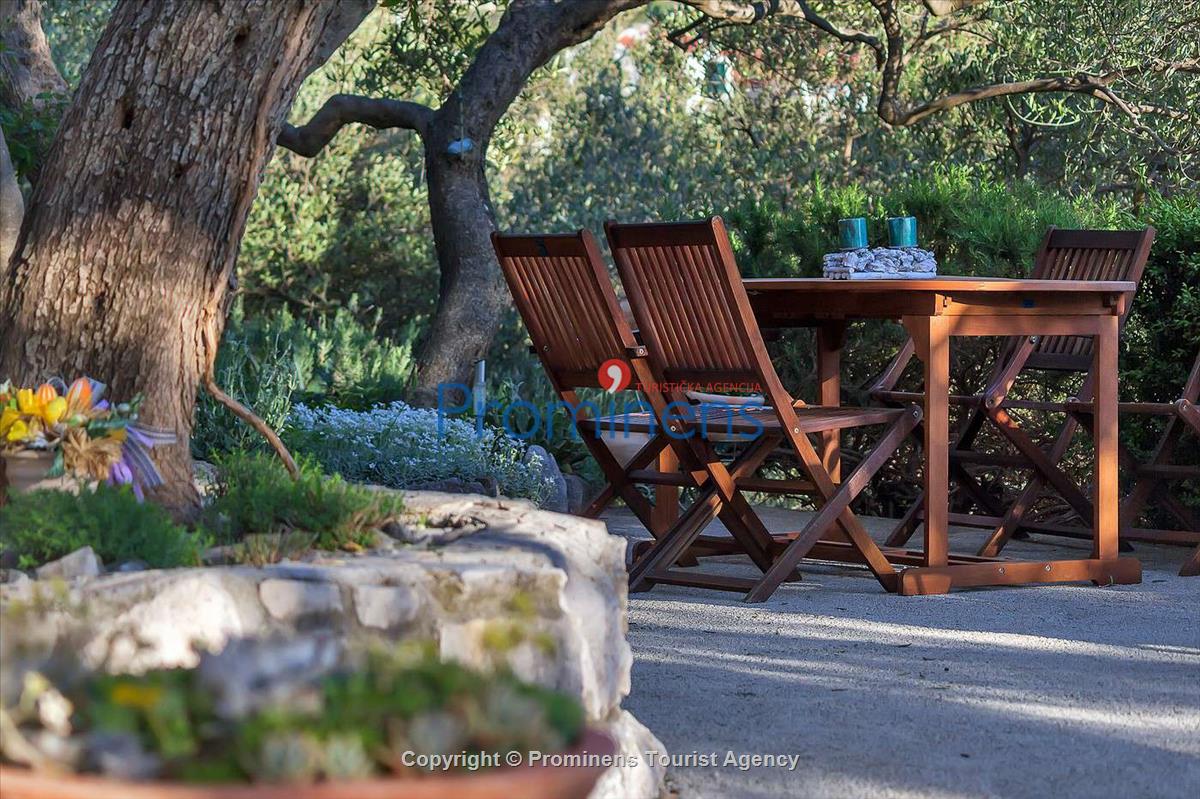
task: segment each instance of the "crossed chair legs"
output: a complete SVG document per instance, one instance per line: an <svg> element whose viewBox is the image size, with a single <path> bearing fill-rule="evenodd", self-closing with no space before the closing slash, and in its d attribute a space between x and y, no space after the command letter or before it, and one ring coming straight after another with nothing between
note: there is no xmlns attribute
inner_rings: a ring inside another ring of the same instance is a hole
<svg viewBox="0 0 1200 799"><path fill-rule="evenodd" d="M798 564L835 524L884 588L895 592L898 582L895 570L848 506L920 421L920 409L913 408L890 423L872 451L841 484L835 484L804 433L773 432L752 441L728 466L720 460L707 440L672 441L685 467L691 469L697 480L698 496L672 529L652 544L632 566L629 577L630 591L646 590L656 583L691 585L746 592L747 602L765 602L783 582L791 579ZM739 482L750 477L785 436L790 439L823 504L799 533L772 536L744 498ZM734 538L763 574L758 580L698 572L682 572L674 568L700 537L700 533L719 515Z"/></svg>
<svg viewBox="0 0 1200 799"><path fill-rule="evenodd" d="M1043 450L1005 409L1006 392L985 397L981 405L972 408L951 452L951 468L957 482L981 508L999 520L977 554L981 557L996 557L1007 543L1023 528L1026 516L1047 485L1051 485L1082 519L1089 520L1094 516L1092 502L1059 465L1080 425L1077 415L1069 414L1049 450ZM1020 453L1012 460L1012 465L1032 469L1033 473L1014 502L1004 508L983 489L961 462L965 454L970 452L985 421L989 422ZM920 524L919 515L924 505L923 493L886 541L887 546L904 546ZM1081 389L1076 402L1089 402L1093 392L1090 378ZM1128 542L1121 542L1122 552L1130 549ZM1091 537L1081 531L1080 537Z"/></svg>

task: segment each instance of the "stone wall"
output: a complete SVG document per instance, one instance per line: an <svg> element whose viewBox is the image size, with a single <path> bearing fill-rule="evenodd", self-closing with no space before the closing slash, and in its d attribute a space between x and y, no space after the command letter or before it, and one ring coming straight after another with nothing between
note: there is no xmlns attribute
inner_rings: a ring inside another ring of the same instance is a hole
<svg viewBox="0 0 1200 799"><path fill-rule="evenodd" d="M609 535L602 523L540 510L525 502L411 491L405 496L415 523L398 536L411 544L381 542L385 546L359 555L320 553L301 562L107 574L71 580L67 594L45 603L46 579L0 585L0 599L10 609L19 605L43 618L34 622L51 631L65 622L63 607L87 609L88 640L83 653L94 661L107 655L113 668L135 670L196 664L198 649L219 650L229 638L330 630L348 638L370 635L396 639L418 637L436 640L444 657L484 667L506 664L523 678L579 696L590 718L616 735L623 754L638 755L638 767L610 770L592 796L649 799L660 794L663 772L645 764L640 752L662 748L652 734L620 707L630 688L631 653L626 638L625 540Z"/></svg>

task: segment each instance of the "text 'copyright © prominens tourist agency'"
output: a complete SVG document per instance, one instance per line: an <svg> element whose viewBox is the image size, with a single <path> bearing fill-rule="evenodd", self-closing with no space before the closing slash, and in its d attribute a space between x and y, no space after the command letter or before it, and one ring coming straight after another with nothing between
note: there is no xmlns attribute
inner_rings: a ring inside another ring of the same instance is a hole
<svg viewBox="0 0 1200 799"><path fill-rule="evenodd" d="M543 752L535 750L530 752L512 751L506 753L490 752L461 752L449 754L427 754L408 751L402 753L401 762L406 767L430 771L473 771L504 766L563 767L603 767L634 768L644 763L671 768L731 768L741 771L763 768L797 770L802 757L796 754L735 752L731 750L702 752L698 751L671 754L652 750L636 753L601 754L587 752Z"/></svg>

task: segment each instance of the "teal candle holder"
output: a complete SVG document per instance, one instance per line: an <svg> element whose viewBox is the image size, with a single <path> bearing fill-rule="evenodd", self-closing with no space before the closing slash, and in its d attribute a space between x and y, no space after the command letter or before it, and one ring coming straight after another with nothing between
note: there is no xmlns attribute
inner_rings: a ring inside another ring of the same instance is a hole
<svg viewBox="0 0 1200 799"><path fill-rule="evenodd" d="M887 218L889 237L889 243L892 248L908 248L917 246L917 221L914 216Z"/></svg>
<svg viewBox="0 0 1200 799"><path fill-rule="evenodd" d="M864 249L868 246L867 235L867 224L865 218L858 217L838 220L840 246L844 250Z"/></svg>

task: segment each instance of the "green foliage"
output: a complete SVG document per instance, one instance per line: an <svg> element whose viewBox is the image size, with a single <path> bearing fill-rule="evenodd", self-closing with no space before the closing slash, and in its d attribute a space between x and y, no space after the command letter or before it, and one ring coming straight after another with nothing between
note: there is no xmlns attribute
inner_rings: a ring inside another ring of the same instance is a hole
<svg viewBox="0 0 1200 799"><path fill-rule="evenodd" d="M224 457L219 461L220 479L216 497L203 511L201 524L223 543L237 543L253 535L303 535L311 537L312 545L327 550L372 546L378 529L403 513L403 500L397 496L348 484L339 477L327 477L311 462L301 462L300 479L293 480L277 459L265 454L238 453Z"/></svg>
<svg viewBox="0 0 1200 799"><path fill-rule="evenodd" d="M737 205L727 213L740 268L745 276L820 276L822 254L838 250L837 219L849 216L867 216L871 246L886 245L886 217L908 214L917 217L919 245L936 253L941 274L1007 277L1028 275L1034 255L1049 226L1107 228L1135 225L1110 202L1072 201L1023 181L1008 184L989 178L985 172L959 167L934 170L929 176L899 182L893 190L870 196L857 187L826 187L822 184L792 194L786 207L771 203ZM859 393L879 374L904 338L900 329L877 325L853 326L842 380L856 400L866 399ZM773 345L786 384L807 397L813 397L813 355L808 335L802 332L785 335L783 343ZM992 360L994 343L987 340L962 341L951 379L963 391L976 390Z"/></svg>
<svg viewBox="0 0 1200 799"><path fill-rule="evenodd" d="M566 409L560 405L560 399L535 363L533 370L512 369L509 377L494 377L489 380L488 400L489 406L484 420L489 426L507 429L515 435L520 435L527 445L540 445L554 458L561 471L567 474L575 474L590 482L598 482L603 479L598 466L582 442L574 433L570 417ZM504 413L517 402L530 403L542 411L536 422L529 414L520 412ZM546 424L545 409L553 409L550 424ZM585 401L592 399L586 390L580 393ZM522 340L520 346L525 353L526 342Z"/></svg>
<svg viewBox="0 0 1200 799"><path fill-rule="evenodd" d="M1107 228L1119 227L1124 220L1113 203L1074 202L1025 181L1006 183L990 178L981 170L959 167L934 170L931 175L903 181L888 191L871 196L857 186L828 188L819 182L810 190L791 194L785 207L775 203L737 205L729 211L729 221L734 230L740 266L745 276L820 276L822 255L838 249L837 219L855 216L867 216L870 246L886 246L886 217L908 215L918 218L920 245L936 254L942 274L1000 277L1016 277L1028 274L1034 254L1049 226Z"/></svg>
<svg viewBox="0 0 1200 799"><path fill-rule="evenodd" d="M83 490L77 495L66 492L47 490L13 494L0 516L0 547L18 553L21 568L30 568L61 557L89 545L103 561L110 564L141 560L154 569L197 565L207 539L176 524L159 505L139 502L128 487L112 487L102 484L93 491Z"/></svg>
<svg viewBox="0 0 1200 799"><path fill-rule="evenodd" d="M1122 336L1122 394L1124 398L1148 401L1172 401L1177 398L1200 348L1200 196L1182 194L1172 198L1150 195L1131 220L1131 224L1150 224L1157 230L1149 261Z"/></svg>
<svg viewBox="0 0 1200 799"><path fill-rule="evenodd" d="M344 772L347 762L360 772L363 761L380 760L367 768L370 774L390 762L397 769L400 751L446 754L458 752L561 751L581 735L586 720L578 701L563 694L523 683L505 671L490 675L428 655L416 660L402 648L401 655L374 653L360 669L341 673L323 682L320 715L285 708L263 713L239 727L237 747L251 756L242 760L249 775L261 779L283 779L324 774L330 778L331 758L337 754ZM280 745L287 740L294 755L286 756Z"/></svg>
<svg viewBox="0 0 1200 799"><path fill-rule="evenodd" d="M50 147L67 99L58 94L44 93L38 96L38 104L28 103L16 107L0 106L0 124L15 172L19 177L29 179L34 175ZM4 57L3 49L0 45L0 58Z"/></svg>
<svg viewBox="0 0 1200 799"><path fill-rule="evenodd" d="M371 322L360 322L355 303L309 323L284 310L248 318L239 306L230 317L216 364L217 385L252 409L276 430L285 425L295 402L363 407L400 397L413 369L411 324L409 339L397 344L378 334L378 313ZM192 441L193 455L209 461L222 453L261 448L261 436L202 391L199 399Z"/></svg>

